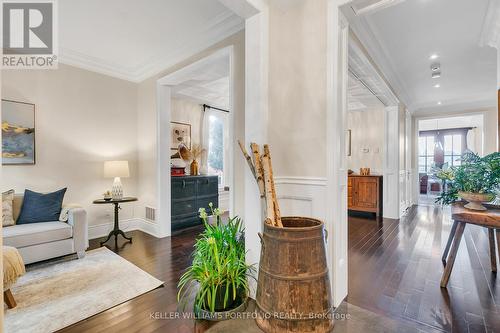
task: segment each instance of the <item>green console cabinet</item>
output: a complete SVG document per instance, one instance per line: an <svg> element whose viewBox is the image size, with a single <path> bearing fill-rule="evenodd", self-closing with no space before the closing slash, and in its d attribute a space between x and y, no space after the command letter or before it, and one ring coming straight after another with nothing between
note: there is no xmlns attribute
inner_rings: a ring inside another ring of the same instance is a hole
<svg viewBox="0 0 500 333"><path fill-rule="evenodd" d="M198 225L202 223L198 213L199 208L204 207L209 213L209 202L213 203L214 208L218 207L218 176L173 176L171 179L171 215L172 231L179 230L188 227Z"/></svg>

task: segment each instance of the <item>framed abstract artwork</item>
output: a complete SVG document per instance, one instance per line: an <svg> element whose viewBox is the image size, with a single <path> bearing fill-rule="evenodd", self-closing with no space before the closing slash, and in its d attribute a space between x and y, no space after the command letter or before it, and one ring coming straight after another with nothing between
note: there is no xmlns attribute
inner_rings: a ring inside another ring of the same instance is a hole
<svg viewBox="0 0 500 333"><path fill-rule="evenodd" d="M180 143L184 143L190 150L191 148L191 125L186 123L171 121L171 150L177 150Z"/></svg>
<svg viewBox="0 0 500 333"><path fill-rule="evenodd" d="M2 99L2 165L34 165L36 153L35 150L35 105L30 103Z"/></svg>

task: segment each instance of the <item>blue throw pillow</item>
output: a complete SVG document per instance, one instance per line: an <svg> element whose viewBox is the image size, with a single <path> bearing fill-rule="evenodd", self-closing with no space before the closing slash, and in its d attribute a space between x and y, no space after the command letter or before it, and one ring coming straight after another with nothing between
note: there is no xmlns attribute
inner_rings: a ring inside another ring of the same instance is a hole
<svg viewBox="0 0 500 333"><path fill-rule="evenodd" d="M43 222L49 222L58 221L61 212L63 199L67 188L65 188L58 191L46 194L34 192L27 189L25 190L23 202L20 214L15 224L25 224Z"/></svg>

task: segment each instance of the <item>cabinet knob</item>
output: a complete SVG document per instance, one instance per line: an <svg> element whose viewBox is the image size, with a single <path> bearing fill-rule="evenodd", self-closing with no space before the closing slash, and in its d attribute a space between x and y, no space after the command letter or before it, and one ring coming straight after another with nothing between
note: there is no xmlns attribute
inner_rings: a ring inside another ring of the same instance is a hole
<svg viewBox="0 0 500 333"><path fill-rule="evenodd" d="M186 184L185 180L183 180L182 183L182 188L185 188Z"/></svg>

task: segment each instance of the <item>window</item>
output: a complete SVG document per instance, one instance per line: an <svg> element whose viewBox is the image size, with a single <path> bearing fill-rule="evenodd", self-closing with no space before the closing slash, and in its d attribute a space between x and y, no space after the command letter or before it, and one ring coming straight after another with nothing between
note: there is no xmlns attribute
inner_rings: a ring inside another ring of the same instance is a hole
<svg viewBox="0 0 500 333"><path fill-rule="evenodd" d="M434 136L419 136L419 173L426 173L430 172L430 170L434 162L434 152L435 140Z"/></svg>
<svg viewBox="0 0 500 333"><path fill-rule="evenodd" d="M213 115L209 115L209 134L208 155L207 159L208 165L208 173L212 175L218 175L219 179L219 187L224 186L225 179L224 178L224 168L225 160L224 156L225 148L224 142L225 126L224 118Z"/></svg>
<svg viewBox="0 0 500 333"><path fill-rule="evenodd" d="M460 158L462 154L462 142L463 136L460 134L444 135L444 162L449 164L447 166L457 166L461 164Z"/></svg>

